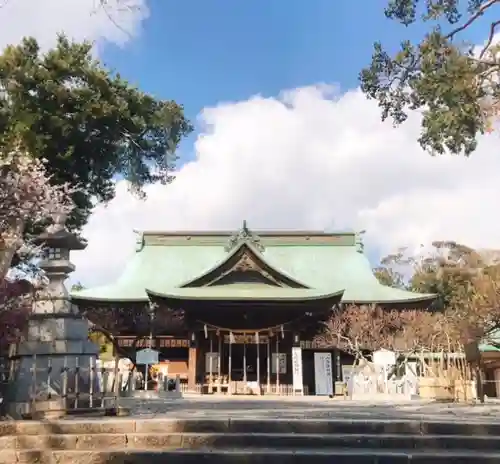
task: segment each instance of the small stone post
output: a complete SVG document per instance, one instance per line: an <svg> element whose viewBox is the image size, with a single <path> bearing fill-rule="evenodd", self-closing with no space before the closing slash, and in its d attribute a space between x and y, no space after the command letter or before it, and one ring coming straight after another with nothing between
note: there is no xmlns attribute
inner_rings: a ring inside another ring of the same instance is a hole
<svg viewBox="0 0 500 464"><path fill-rule="evenodd" d="M99 351L98 347L88 339L88 322L71 303L64 282L75 268L70 259L70 250L84 250L87 244L65 228L66 215L55 215L53 224L35 240L44 247L44 254L39 266L45 272L46 284L36 292L25 339L17 345L15 368L8 395L8 412L13 418L33 417L40 418L66 415L71 409L81 409L99 405L97 401L89 401L89 392L98 392L99 384L95 372L91 372L91 366L95 366ZM75 401L75 392L79 393L79 398Z"/></svg>

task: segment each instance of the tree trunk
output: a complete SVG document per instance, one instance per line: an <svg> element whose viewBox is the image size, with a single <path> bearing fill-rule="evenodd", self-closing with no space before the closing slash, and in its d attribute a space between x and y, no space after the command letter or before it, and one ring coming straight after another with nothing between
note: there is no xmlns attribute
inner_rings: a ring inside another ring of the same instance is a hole
<svg viewBox="0 0 500 464"><path fill-rule="evenodd" d="M482 365L478 365L476 371L476 380L477 382L476 387L478 398L481 404L485 402L484 387L484 373Z"/></svg>
<svg viewBox="0 0 500 464"><path fill-rule="evenodd" d="M4 280L11 266L12 261L22 239L24 231L25 221L21 218L17 218L12 225L9 230L2 234L7 237L0 245L0 281Z"/></svg>

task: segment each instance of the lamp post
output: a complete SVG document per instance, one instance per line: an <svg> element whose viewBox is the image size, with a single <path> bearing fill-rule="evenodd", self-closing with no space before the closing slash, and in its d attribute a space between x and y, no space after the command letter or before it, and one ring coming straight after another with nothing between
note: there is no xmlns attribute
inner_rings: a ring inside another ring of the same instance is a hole
<svg viewBox="0 0 500 464"><path fill-rule="evenodd" d="M17 365L9 390L9 413L14 417L36 416L41 417L64 415L69 409L86 407L89 403L89 393L95 391L98 383L93 371L99 351L98 346L88 340L88 322L70 301L64 282L75 268L70 261L70 251L75 250L82 250L86 248L86 243L65 228L66 215L58 214L53 216L53 223L34 241L45 250L39 266L45 274L45 283L36 290L31 314L28 321L28 327L25 339L18 344L16 353Z"/></svg>

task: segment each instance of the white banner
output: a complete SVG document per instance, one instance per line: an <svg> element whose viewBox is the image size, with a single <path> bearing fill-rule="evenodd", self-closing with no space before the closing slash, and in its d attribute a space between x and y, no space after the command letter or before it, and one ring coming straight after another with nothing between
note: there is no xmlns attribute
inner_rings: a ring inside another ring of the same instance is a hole
<svg viewBox="0 0 500 464"><path fill-rule="evenodd" d="M286 353L279 353L279 357L278 359L277 353L272 353L272 373L275 374L277 373L277 365L279 365L279 374L286 374L287 369L286 368L287 361L286 357Z"/></svg>
<svg viewBox="0 0 500 464"><path fill-rule="evenodd" d="M292 347L292 363L293 385L293 390L303 392L303 376L302 353L302 349L299 347Z"/></svg>
<svg viewBox="0 0 500 464"><path fill-rule="evenodd" d="M315 395L326 395L328 396L333 395L333 384L332 361L331 353L317 352L314 355L315 379Z"/></svg>
<svg viewBox="0 0 500 464"><path fill-rule="evenodd" d="M215 352L208 352L206 353L205 354L205 373L211 374L216 373L218 373L219 365L219 353Z"/></svg>

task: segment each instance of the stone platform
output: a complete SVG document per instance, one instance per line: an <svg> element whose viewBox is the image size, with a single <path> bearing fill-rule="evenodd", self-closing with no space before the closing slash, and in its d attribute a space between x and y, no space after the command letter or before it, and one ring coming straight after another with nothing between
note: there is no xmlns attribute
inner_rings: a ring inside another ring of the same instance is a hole
<svg viewBox="0 0 500 464"><path fill-rule="evenodd" d="M126 400L134 416L126 418L97 418L85 420L77 418L40 422L0 422L0 463L96 464L101 463L164 463L173 460L177 463L283 463L341 463L358 464L443 463L452 459L454 463L500 463L500 404L469 406L414 402L392 404L329 400L320 398L308 398L264 399L201 397L176 400Z"/></svg>

